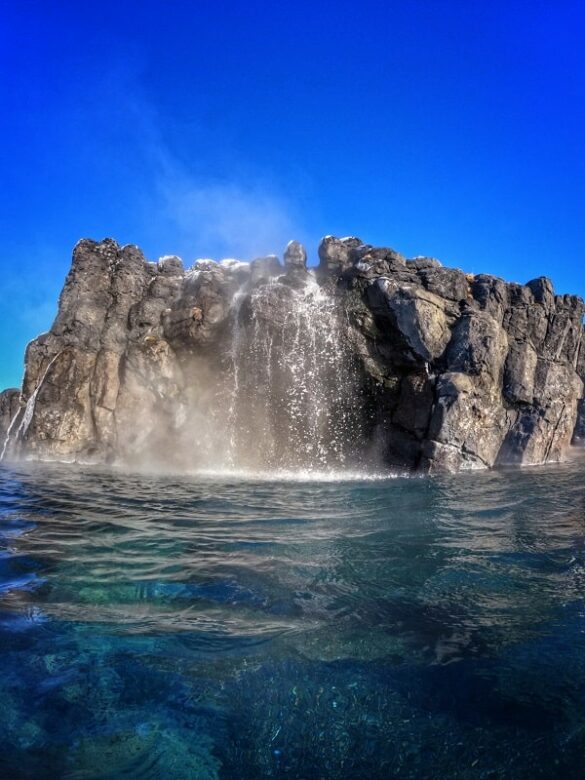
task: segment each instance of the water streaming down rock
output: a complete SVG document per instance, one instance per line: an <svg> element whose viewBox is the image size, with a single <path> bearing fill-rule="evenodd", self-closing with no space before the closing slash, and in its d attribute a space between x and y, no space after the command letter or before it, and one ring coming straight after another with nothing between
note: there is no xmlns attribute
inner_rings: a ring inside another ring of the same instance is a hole
<svg viewBox="0 0 585 780"><path fill-rule="evenodd" d="M276 279L255 289L246 297L238 294L234 308L229 379L232 385L228 419L229 431L229 449L226 461L232 468L251 467L262 470L320 470L364 467L367 447L362 407L359 403L361 388L358 365L348 340L343 308L332 294L319 285L311 274L296 289Z"/></svg>
<svg viewBox="0 0 585 780"><path fill-rule="evenodd" d="M23 390L0 394L0 431L5 459L93 461L182 470L312 472L353 469L408 468L429 471L486 468L501 464L533 464L562 460L572 440L583 442L583 379L585 374L584 303L576 296L554 294L550 281L542 277L523 285L443 267L432 257L407 260L392 249L370 247L357 239L326 237L320 244L318 269L307 271L305 248L293 241L286 249L283 266L273 254L250 262L201 260L186 272L179 258L168 256L155 263L147 262L137 247L85 240L77 244L52 329L28 345Z"/></svg>

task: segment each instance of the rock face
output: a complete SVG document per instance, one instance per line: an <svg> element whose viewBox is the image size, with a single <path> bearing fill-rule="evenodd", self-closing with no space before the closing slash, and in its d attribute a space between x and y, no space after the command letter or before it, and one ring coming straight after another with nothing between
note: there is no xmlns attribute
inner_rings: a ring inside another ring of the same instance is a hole
<svg viewBox="0 0 585 780"><path fill-rule="evenodd" d="M0 453L2 452L12 420L15 418L20 406L20 391L16 389L8 389L0 393Z"/></svg>
<svg viewBox="0 0 585 780"><path fill-rule="evenodd" d="M148 263L137 247L83 240L77 244L52 329L27 346L23 390L0 393L0 441L6 458L54 459L192 468L314 469L366 467L453 471L507 464L536 464L560 460L571 443L585 442L583 301L575 296L556 296L546 277L519 286L488 275L471 276L445 267L431 257L408 260L391 249L371 247L355 237L339 239L329 236L320 243L318 268L310 272L304 247L293 240L286 248L283 264L273 255L249 263L200 261L187 271L175 256Z"/></svg>

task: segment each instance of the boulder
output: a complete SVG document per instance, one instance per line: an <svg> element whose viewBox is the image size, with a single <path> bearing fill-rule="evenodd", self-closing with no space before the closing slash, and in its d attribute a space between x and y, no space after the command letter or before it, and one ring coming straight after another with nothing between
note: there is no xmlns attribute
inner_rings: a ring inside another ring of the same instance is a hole
<svg viewBox="0 0 585 780"><path fill-rule="evenodd" d="M351 268L354 262L353 250L363 246L363 242L358 238L354 237L338 238L331 236L327 236L322 239L318 249L319 261L319 270L321 274L328 275L340 275Z"/></svg>
<svg viewBox="0 0 585 780"><path fill-rule="evenodd" d="M283 272L283 268L276 255L268 255L268 256L257 258L252 261L250 265L250 281L252 285L267 281L271 278L280 276Z"/></svg>
<svg viewBox="0 0 585 780"><path fill-rule="evenodd" d="M465 313L457 322L453 329L452 337L447 350L446 361L449 370L479 377L491 384L499 384L508 347L507 334L495 319L483 312Z"/></svg>
<svg viewBox="0 0 585 780"><path fill-rule="evenodd" d="M421 287L409 286L402 286L387 277L381 277L370 283L366 292L368 304L379 320L384 322L383 329L392 328L396 336L403 342L405 360L426 363L441 357L451 337L449 322L442 299Z"/></svg>
<svg viewBox="0 0 585 780"><path fill-rule="evenodd" d="M284 263L286 271L295 270L305 270L307 263L307 256L306 251L303 245L297 241L290 241L285 249L284 258Z"/></svg>

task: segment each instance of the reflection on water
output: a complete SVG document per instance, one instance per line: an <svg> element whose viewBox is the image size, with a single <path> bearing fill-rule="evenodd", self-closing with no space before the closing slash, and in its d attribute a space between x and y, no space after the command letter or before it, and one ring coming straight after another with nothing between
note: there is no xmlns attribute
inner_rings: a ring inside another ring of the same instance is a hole
<svg viewBox="0 0 585 780"><path fill-rule="evenodd" d="M204 478L158 478L60 466L4 466L0 471L0 776L8 778L307 778L581 778L585 739L585 514L584 463L558 467L430 479L306 482Z"/></svg>

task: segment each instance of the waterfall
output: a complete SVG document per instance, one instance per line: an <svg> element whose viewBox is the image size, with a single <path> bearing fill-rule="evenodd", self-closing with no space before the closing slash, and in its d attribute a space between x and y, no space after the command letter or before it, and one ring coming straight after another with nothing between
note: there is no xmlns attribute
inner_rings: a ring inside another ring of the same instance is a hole
<svg viewBox="0 0 585 780"><path fill-rule="evenodd" d="M247 294L240 292L234 297L231 336L226 382L230 386L227 421L227 450L225 461L231 469L290 470L311 472L360 467L362 463L361 439L363 410L360 406L360 386L355 358L347 342L348 328L336 298L320 286L312 275L307 275L306 283L294 288L278 280L272 280Z"/></svg>
<svg viewBox="0 0 585 780"><path fill-rule="evenodd" d="M10 425L8 429L0 456L0 461L4 460L12 443L17 442L22 440L27 434L33 419L38 396L51 369L62 353L61 350L51 359L44 372L38 384L26 403L24 411L18 410L11 421ZM13 442L12 439L13 430L17 424L18 426Z"/></svg>
<svg viewBox="0 0 585 780"><path fill-rule="evenodd" d="M205 262L188 274L175 305L175 319L166 319L157 334L137 332L112 376L86 354L76 363L75 376L87 376L89 403L95 403L90 386L99 368L102 381L119 381L113 418L117 464L137 468L248 475L325 475L361 473L368 469L372 435L368 417L367 383L344 302L348 297L327 282L320 284L314 273L303 268L275 265L264 277L243 267ZM33 429L43 443L48 435L61 435L62 421L70 411L65 393L53 400L60 414L49 416L38 401L61 351L52 358L0 446L3 457ZM90 427L83 435L92 436Z"/></svg>

